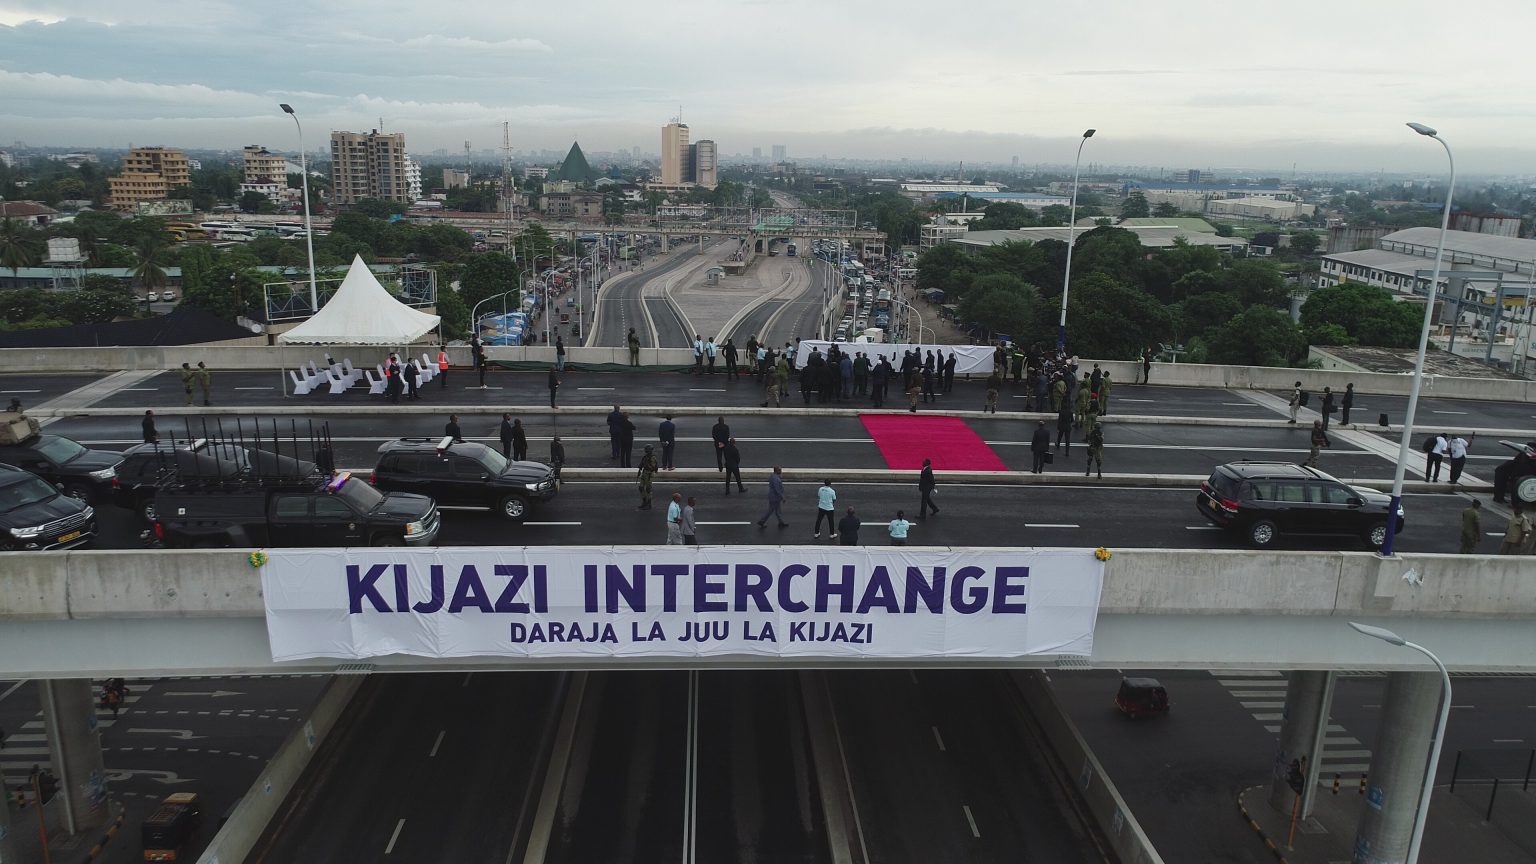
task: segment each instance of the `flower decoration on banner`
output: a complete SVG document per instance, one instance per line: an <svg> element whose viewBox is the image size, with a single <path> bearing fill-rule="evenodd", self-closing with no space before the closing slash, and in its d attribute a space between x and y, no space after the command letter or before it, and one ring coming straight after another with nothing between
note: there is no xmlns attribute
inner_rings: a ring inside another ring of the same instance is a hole
<svg viewBox="0 0 1536 864"><path fill-rule="evenodd" d="M1096 559L1102 562L1108 562L1112 557L1112 552L1106 548L1101 546L1094 550L1094 555Z"/></svg>
<svg viewBox="0 0 1536 864"><path fill-rule="evenodd" d="M255 568L259 568L268 563L268 556L262 551L258 550L252 552L248 557L248 562L251 567Z"/></svg>

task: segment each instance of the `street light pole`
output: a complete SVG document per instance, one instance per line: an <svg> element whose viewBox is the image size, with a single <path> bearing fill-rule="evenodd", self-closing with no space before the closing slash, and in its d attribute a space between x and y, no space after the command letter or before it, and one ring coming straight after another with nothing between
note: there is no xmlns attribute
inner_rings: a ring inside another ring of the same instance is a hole
<svg viewBox="0 0 1536 864"><path fill-rule="evenodd" d="M1436 771L1442 748L1445 731L1452 702L1452 683L1445 666L1435 654L1423 646L1406 640L1387 629L1350 621L1349 626L1364 635L1381 640L1399 647L1406 647L1420 652L1432 662L1440 673L1442 687L1441 702L1413 828L1404 864L1417 864L1428 814Z"/></svg>
<svg viewBox="0 0 1536 864"><path fill-rule="evenodd" d="M280 103L280 108L294 119L298 131L301 160L301 178L307 257L309 272L311 315L319 312L313 247L313 231L310 212L310 199L307 180L307 160L302 138L302 126L293 108L288 103Z"/></svg>
<svg viewBox="0 0 1536 864"><path fill-rule="evenodd" d="M1090 128L1084 132L1080 141L1075 160L1069 217L1069 235L1062 294L1057 347L1059 351L1064 351L1066 343L1066 321L1076 219L1075 215L1077 202L1081 155L1086 140L1094 135L1097 130Z"/></svg>
<svg viewBox="0 0 1536 864"><path fill-rule="evenodd" d="M1456 175L1454 157L1450 148L1434 129L1419 123L1409 122L1408 126L1420 135L1433 138L1444 148L1449 162L1450 174L1430 283L1427 290L1424 315L1417 350L1413 376L1402 431L1388 512L1386 535L1380 550L1381 557L1392 556L1407 463L1410 456L1411 439L1423 378L1428 339L1433 315L1449 222Z"/></svg>

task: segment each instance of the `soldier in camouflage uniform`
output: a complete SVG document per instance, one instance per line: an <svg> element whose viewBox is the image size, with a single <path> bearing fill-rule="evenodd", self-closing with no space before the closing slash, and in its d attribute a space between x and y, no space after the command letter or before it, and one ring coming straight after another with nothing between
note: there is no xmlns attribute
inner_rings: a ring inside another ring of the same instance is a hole
<svg viewBox="0 0 1536 864"><path fill-rule="evenodd" d="M641 503L637 509L644 510L651 510L652 486L654 477L659 468L653 445L646 445L638 470L638 486L641 498Z"/></svg>

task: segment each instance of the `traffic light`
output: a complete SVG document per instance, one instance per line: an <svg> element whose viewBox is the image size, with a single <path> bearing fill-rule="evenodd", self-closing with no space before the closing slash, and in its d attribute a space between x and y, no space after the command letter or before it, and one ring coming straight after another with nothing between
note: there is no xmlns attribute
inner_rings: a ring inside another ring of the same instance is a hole
<svg viewBox="0 0 1536 864"><path fill-rule="evenodd" d="M47 804L58 793L58 781L51 773L44 771L37 776L36 783L36 790L40 804Z"/></svg>
<svg viewBox="0 0 1536 864"><path fill-rule="evenodd" d="M1305 781L1300 762L1293 759L1290 764L1288 771L1287 780L1288 784L1297 795L1301 794Z"/></svg>

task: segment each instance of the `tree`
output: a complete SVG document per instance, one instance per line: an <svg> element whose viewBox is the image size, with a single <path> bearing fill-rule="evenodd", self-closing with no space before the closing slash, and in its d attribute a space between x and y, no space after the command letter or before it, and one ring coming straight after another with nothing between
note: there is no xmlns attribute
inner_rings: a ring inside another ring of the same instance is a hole
<svg viewBox="0 0 1536 864"><path fill-rule="evenodd" d="M1308 229L1291 234L1290 247L1300 255L1311 255L1316 251L1321 242L1320 235Z"/></svg>
<svg viewBox="0 0 1536 864"><path fill-rule="evenodd" d="M41 255L42 244L33 229L20 220L11 218L0 220L0 267L12 270L13 277L17 275L20 268L35 266Z"/></svg>
<svg viewBox="0 0 1536 864"><path fill-rule="evenodd" d="M437 294L436 313L441 317L441 331L445 339L450 339L469 333L471 309L465 303L460 293L450 287L446 288L440 287Z"/></svg>
<svg viewBox="0 0 1536 864"><path fill-rule="evenodd" d="M60 316L76 324L106 323L132 314L138 302L129 295L119 290L82 289L63 294L59 299L57 309Z"/></svg>
<svg viewBox="0 0 1536 864"><path fill-rule="evenodd" d="M165 256L165 242L157 238L143 238L134 249L135 262L131 272L144 292L157 292L166 286L167 278L161 262Z"/></svg>
<svg viewBox="0 0 1536 864"><path fill-rule="evenodd" d="M507 291L518 289L521 284L521 271L509 255L498 252L490 252L471 256L465 263L460 282L460 298L464 304L472 309L479 302Z"/></svg>
<svg viewBox="0 0 1536 864"><path fill-rule="evenodd" d="M971 230L1016 230L1022 228L1039 226L1039 219L1035 211L1021 204L999 202L989 204L984 210L984 217L970 224Z"/></svg>
<svg viewBox="0 0 1536 864"><path fill-rule="evenodd" d="M270 202L266 195L257 191L252 190L244 192L240 197L239 206L242 212L249 213L255 213L259 212L263 209L263 205L270 205Z"/></svg>
<svg viewBox="0 0 1536 864"><path fill-rule="evenodd" d="M1046 227L1058 227L1067 225L1071 217L1071 210L1069 206L1056 204L1043 207L1040 212L1040 225Z"/></svg>
<svg viewBox="0 0 1536 864"><path fill-rule="evenodd" d="M1174 204L1167 202L1161 202L1154 206L1150 215L1161 218L1177 217L1181 214L1179 208Z"/></svg>
<svg viewBox="0 0 1536 864"><path fill-rule="evenodd" d="M1233 319L1241 313L1243 308L1239 302L1228 294L1216 290L1192 294L1172 307L1175 328L1174 337L1185 339L1203 336L1213 328ZM1200 274L1191 274L1191 278Z"/></svg>
<svg viewBox="0 0 1536 864"><path fill-rule="evenodd" d="M1361 283L1344 282L1333 286L1314 289L1301 308L1301 324L1309 342L1316 344L1349 344L1340 340L1339 328L1352 340L1365 345L1406 348L1416 346L1421 327L1421 312L1416 305L1397 302L1388 289Z"/></svg>
<svg viewBox="0 0 1536 864"><path fill-rule="evenodd" d="M1018 341L1034 341L1039 314L1038 308L1041 304L1038 291L1020 280L1007 276L991 276L979 278L978 283L993 283L994 287L980 286L969 294L960 309L964 320L978 322L994 333L1004 333ZM996 284L996 280L1007 280L1011 284L1007 287Z"/></svg>
<svg viewBox="0 0 1536 864"><path fill-rule="evenodd" d="M940 243L923 252L917 262L918 273L916 283L919 290L925 291L935 289L943 290L947 296L959 297L968 289L977 270L975 261L965 252L953 244Z"/></svg>
<svg viewBox="0 0 1536 864"><path fill-rule="evenodd" d="M1131 193L1122 205L1121 217L1125 219L1132 218L1144 218L1151 215L1150 207L1144 193L1137 191Z"/></svg>
<svg viewBox="0 0 1536 864"><path fill-rule="evenodd" d="M83 290L114 291L131 296L130 287L120 280L114 277L102 274L88 274L82 278L80 286Z"/></svg>
<svg viewBox="0 0 1536 864"><path fill-rule="evenodd" d="M1146 292L1118 281L1103 273L1092 273L1073 283L1068 303L1067 327L1069 349L1082 356L1105 358L1134 358L1148 344L1165 340L1172 332L1172 317L1167 308Z"/></svg>
<svg viewBox="0 0 1536 864"><path fill-rule="evenodd" d="M392 215L403 214L408 206L403 202L391 200L372 198L364 198L355 202L350 209L352 212L380 219L386 219Z"/></svg>
<svg viewBox="0 0 1536 864"><path fill-rule="evenodd" d="M1222 277L1228 289L1244 307L1259 305L1274 307L1289 306L1290 289L1280 271L1275 265L1265 260L1249 258L1241 260L1224 272Z"/></svg>
<svg viewBox="0 0 1536 864"><path fill-rule="evenodd" d="M1234 229L1232 225L1221 222L1217 222L1213 224L1215 234L1220 237L1230 237L1234 236Z"/></svg>
<svg viewBox="0 0 1536 864"><path fill-rule="evenodd" d="M1256 305L1250 307L1234 318L1212 329L1205 340L1209 353L1209 361L1213 363L1246 366L1288 366L1300 360L1306 349L1306 340L1288 314L1266 306Z"/></svg>
<svg viewBox="0 0 1536 864"><path fill-rule="evenodd" d="M1114 280L1128 282L1133 279L1139 262L1146 256L1147 251L1141 244L1138 236L1129 230L1113 227L1098 227L1079 235L1075 241L1074 256L1074 272L1084 275L1097 272L1105 274Z"/></svg>

